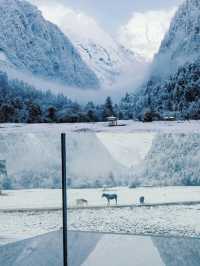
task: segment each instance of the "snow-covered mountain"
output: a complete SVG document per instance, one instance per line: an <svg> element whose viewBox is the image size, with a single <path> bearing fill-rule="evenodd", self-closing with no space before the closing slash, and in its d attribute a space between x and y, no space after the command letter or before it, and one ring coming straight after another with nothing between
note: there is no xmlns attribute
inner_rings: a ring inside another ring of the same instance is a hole
<svg viewBox="0 0 200 266"><path fill-rule="evenodd" d="M73 42L84 60L96 74L100 81L103 87L107 87L124 84L128 86L137 82L141 81L143 77L143 70L144 72L149 64L142 58L118 43L113 39L106 33L102 31L102 36L101 40L97 40L90 38L81 39L74 37L74 33L70 35Z"/></svg>
<svg viewBox="0 0 200 266"><path fill-rule="evenodd" d="M106 89L112 86L126 86L135 84L144 77L144 72L148 65L145 59L122 46L117 40L117 36L112 36L112 34L108 32L93 18L79 11L70 8L62 3L50 4L38 4L38 6L42 12L45 18L58 25L69 38L76 47L83 59L90 67L94 71L101 82L102 87Z"/></svg>
<svg viewBox="0 0 200 266"><path fill-rule="evenodd" d="M171 23L170 28L161 44L160 50L156 56L154 62L156 74L161 74L162 76L168 74L168 75L177 71L178 67L181 67L189 63L193 63L197 60L200 60L200 0L186 0L180 7L177 12Z"/></svg>
<svg viewBox="0 0 200 266"><path fill-rule="evenodd" d="M1 67L11 68L23 71L27 71L34 75L52 80L55 80L74 87L85 88L99 88L99 81L95 74L82 59L77 50L66 36L61 31L58 27L44 19L41 13L37 8L26 1L20 0L0 0L0 62Z"/></svg>
<svg viewBox="0 0 200 266"><path fill-rule="evenodd" d="M178 118L195 119L199 119L200 115L199 111L200 105L200 0L186 0L180 7L172 21L169 31L166 35L162 43L158 54L155 56L151 74L147 83L142 90L142 95L137 103L138 108L137 112L141 112L148 108L154 112L162 115L167 113L171 113Z"/></svg>

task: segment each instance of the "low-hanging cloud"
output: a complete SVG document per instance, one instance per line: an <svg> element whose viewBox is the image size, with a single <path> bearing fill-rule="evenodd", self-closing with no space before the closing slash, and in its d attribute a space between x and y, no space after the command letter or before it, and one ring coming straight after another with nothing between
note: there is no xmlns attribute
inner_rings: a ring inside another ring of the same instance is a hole
<svg viewBox="0 0 200 266"><path fill-rule="evenodd" d="M130 49L135 52L149 60L152 60L153 56L158 50L161 42L163 38L169 27L171 20L175 13L177 9L176 7L169 10L155 10L143 12L134 12L131 18L126 25L121 26L118 35L119 40Z"/></svg>
<svg viewBox="0 0 200 266"><path fill-rule="evenodd" d="M59 26L59 27L67 36L72 37L75 41L77 36L79 40L89 39L90 37L98 43L101 43L105 41L109 41L110 36L105 33L105 32L94 18L80 11L75 10L59 2L41 3L38 1L31 1L37 4L38 8L41 10L43 15L46 19ZM106 40L104 40L105 38L106 36Z"/></svg>

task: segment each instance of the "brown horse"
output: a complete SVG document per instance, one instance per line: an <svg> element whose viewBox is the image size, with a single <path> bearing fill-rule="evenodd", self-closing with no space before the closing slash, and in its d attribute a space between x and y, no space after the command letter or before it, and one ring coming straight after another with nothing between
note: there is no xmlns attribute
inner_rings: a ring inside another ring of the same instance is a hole
<svg viewBox="0 0 200 266"><path fill-rule="evenodd" d="M110 200L115 200L117 206L117 197L118 199L117 194L108 194L104 193L103 192L102 197L105 197L107 200L109 206L110 204Z"/></svg>

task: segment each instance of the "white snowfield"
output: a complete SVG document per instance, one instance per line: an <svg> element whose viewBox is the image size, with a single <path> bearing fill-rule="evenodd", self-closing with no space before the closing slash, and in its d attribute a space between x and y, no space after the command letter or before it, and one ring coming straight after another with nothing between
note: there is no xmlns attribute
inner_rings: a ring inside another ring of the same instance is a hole
<svg viewBox="0 0 200 266"><path fill-rule="evenodd" d="M29 210L33 209L31 210L38 209L36 210L51 209L49 210L56 209L61 209L62 207L62 191L58 189L31 189L29 190L15 190L3 191L3 195L0 199L0 211L22 210L24 209Z"/></svg>
<svg viewBox="0 0 200 266"><path fill-rule="evenodd" d="M145 123L137 121L129 120L119 120L119 126L115 127L109 127L107 122L87 123L75 123L69 124L71 123L55 124L16 124L10 123L4 124L0 124L0 133L32 133L51 132L51 133L72 132L88 132L90 131L98 133L99 132L122 133L154 132L157 133L200 133L200 120L180 121L156 121L149 123Z"/></svg>
<svg viewBox="0 0 200 266"><path fill-rule="evenodd" d="M174 238L163 238L136 236L111 235L73 232L69 232L68 237L68 265L71 266L120 266L124 265L129 266L150 266L162 266L169 265L168 262L173 262L172 266L198 266L200 262L200 240L196 239ZM7 266L36 266L52 266L63 265L62 242L62 236L61 231L54 232L33 238L0 247L0 265Z"/></svg>
<svg viewBox="0 0 200 266"><path fill-rule="evenodd" d="M85 199L89 202L87 207L107 207L107 201L102 196L103 193L116 193L118 196L118 205L139 205L139 198L144 195L145 199L145 204L183 203L189 202L200 203L200 187L144 187L132 189L125 187L115 187L117 188L108 189L107 191L101 188L97 189L68 189L68 207L73 208L77 207L76 202L77 199ZM13 190L3 191L4 195L0 197L0 212L3 211L30 210L60 210L62 207L62 191L59 189L32 189L28 190ZM114 201L112 204L115 205Z"/></svg>

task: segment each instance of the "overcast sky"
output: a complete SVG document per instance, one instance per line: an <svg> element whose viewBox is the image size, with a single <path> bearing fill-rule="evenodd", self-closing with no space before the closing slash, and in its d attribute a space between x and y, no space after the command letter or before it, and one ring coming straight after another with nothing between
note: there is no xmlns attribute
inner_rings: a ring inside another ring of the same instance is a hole
<svg viewBox="0 0 200 266"><path fill-rule="evenodd" d="M167 10L179 5L183 0L33 0L33 1L47 4L51 2L54 3L59 2L64 4L68 7L70 7L77 11L82 12L89 16L96 18L100 24L104 26L110 30L117 30L117 28L126 23L131 17L134 12L144 12L152 10L158 10L162 9Z"/></svg>
<svg viewBox="0 0 200 266"><path fill-rule="evenodd" d="M91 28L91 34L94 34L95 30L94 30L97 26L102 28L116 38L126 46L136 52L148 58L152 58L154 53L158 50L161 41L169 26L171 19L179 5L184 1L182 0L104 0L28 0L37 5L43 12L46 18L59 25L63 30L67 30L66 26L73 28L74 24L80 23L80 29L85 31L89 36ZM86 25L84 29L82 25Z"/></svg>

